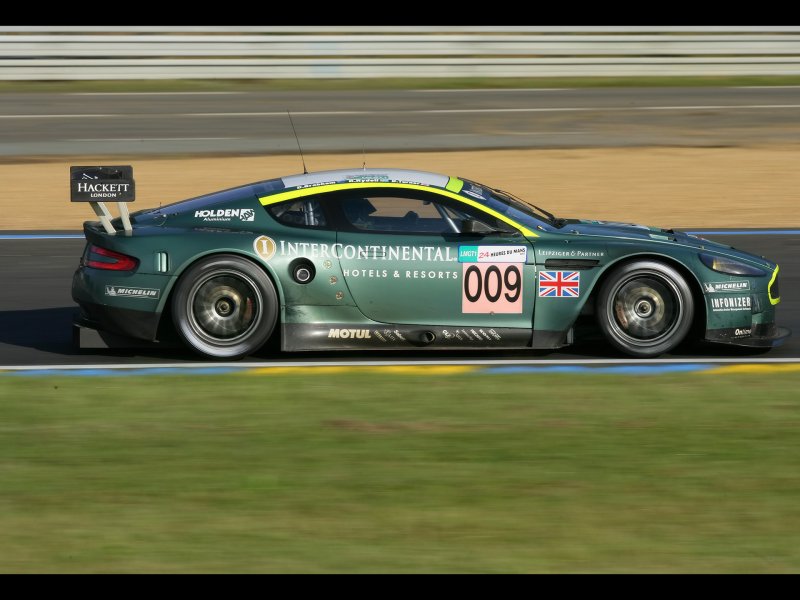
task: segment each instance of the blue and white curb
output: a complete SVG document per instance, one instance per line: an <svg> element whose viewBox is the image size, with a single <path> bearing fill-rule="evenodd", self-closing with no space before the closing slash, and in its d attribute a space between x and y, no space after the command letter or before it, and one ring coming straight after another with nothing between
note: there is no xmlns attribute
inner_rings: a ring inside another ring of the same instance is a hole
<svg viewBox="0 0 800 600"><path fill-rule="evenodd" d="M637 376L694 373L755 373L800 372L800 358L764 358L747 360L737 359L654 359L650 360L622 359L603 359L536 361L525 360L421 361L349 361L311 362L294 361L235 364L176 363L160 365L156 364L0 366L0 377L84 377L155 376L174 375L193 376L216 375L300 375L304 376L319 375L376 373L424 376L429 375L476 374L496 375L549 374L629 375Z"/></svg>

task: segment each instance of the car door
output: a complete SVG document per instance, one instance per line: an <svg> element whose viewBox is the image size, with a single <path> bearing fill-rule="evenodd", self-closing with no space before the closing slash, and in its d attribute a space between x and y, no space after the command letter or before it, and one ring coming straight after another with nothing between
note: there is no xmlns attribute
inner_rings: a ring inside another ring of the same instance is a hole
<svg viewBox="0 0 800 600"><path fill-rule="evenodd" d="M495 219L474 207L434 193L415 190L378 188L350 191L336 198L340 221L337 234L338 254L343 275L353 300L365 316L378 322L404 324L486 327L531 328L535 296L535 268L532 247L523 235L508 228L503 232L491 229L497 225ZM463 232L467 221L473 221L472 233Z"/></svg>

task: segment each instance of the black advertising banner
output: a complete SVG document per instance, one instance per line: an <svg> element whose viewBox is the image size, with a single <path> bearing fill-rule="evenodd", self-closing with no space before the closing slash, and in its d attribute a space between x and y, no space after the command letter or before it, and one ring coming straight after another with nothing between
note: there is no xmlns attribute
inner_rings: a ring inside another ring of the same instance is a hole
<svg viewBox="0 0 800 600"><path fill-rule="evenodd" d="M104 201L133 202L135 198L135 183L133 177L133 167L129 166L70 166L70 176L71 202L95 202Z"/></svg>

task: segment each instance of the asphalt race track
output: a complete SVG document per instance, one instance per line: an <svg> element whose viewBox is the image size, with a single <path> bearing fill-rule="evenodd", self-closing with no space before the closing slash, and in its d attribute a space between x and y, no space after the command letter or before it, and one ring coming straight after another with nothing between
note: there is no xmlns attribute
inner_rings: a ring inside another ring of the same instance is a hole
<svg viewBox="0 0 800 600"><path fill-rule="evenodd" d="M767 87L671 88L633 88L329 91L97 93L9 93L0 95L0 157L76 155L247 153L294 153L297 147L285 112L290 109L305 152L351 152L506 148L555 148L647 146L721 146L763 143L795 143L800 136L800 86Z"/></svg>
<svg viewBox="0 0 800 600"><path fill-rule="evenodd" d="M0 366L45 365L157 364L198 362L199 357L186 351L162 349L142 350L78 350L72 346L71 319L77 309L70 296L71 280L84 246L83 239L48 239L2 234L0 238L0 270L5 286L0 296ZM781 303L778 308L778 324L791 328L794 334L783 346L764 352L714 345L700 345L687 353L664 356L671 359L706 360L718 357L731 360L800 359L800 232L775 230L768 233L710 234L704 231L702 235L776 260L781 266ZM350 352L333 354L303 353L272 355L261 353L243 362L312 360L321 363L333 360L433 360L452 359L462 361L481 359L554 361L592 359L614 360L626 357L607 348L604 343L590 340L558 352L387 352L383 354Z"/></svg>

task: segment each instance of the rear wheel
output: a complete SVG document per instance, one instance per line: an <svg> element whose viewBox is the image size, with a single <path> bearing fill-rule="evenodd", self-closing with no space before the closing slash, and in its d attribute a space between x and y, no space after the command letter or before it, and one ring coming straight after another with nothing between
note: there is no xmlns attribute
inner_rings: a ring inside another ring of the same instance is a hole
<svg viewBox="0 0 800 600"><path fill-rule="evenodd" d="M610 275L601 286L597 300L597 316L600 327L611 344L624 352L637 357L653 357L673 349L684 339L691 328L694 312L694 303L691 291L683 276L674 268L666 264L654 261L638 261L621 266Z"/></svg>
<svg viewBox="0 0 800 600"><path fill-rule="evenodd" d="M241 358L258 350L272 334L278 318L278 298L274 286L267 275L257 266L244 258L232 255L219 255L203 259L194 264L181 276L172 299L172 309L177 332L183 341L196 352L211 357L225 359Z"/></svg>

